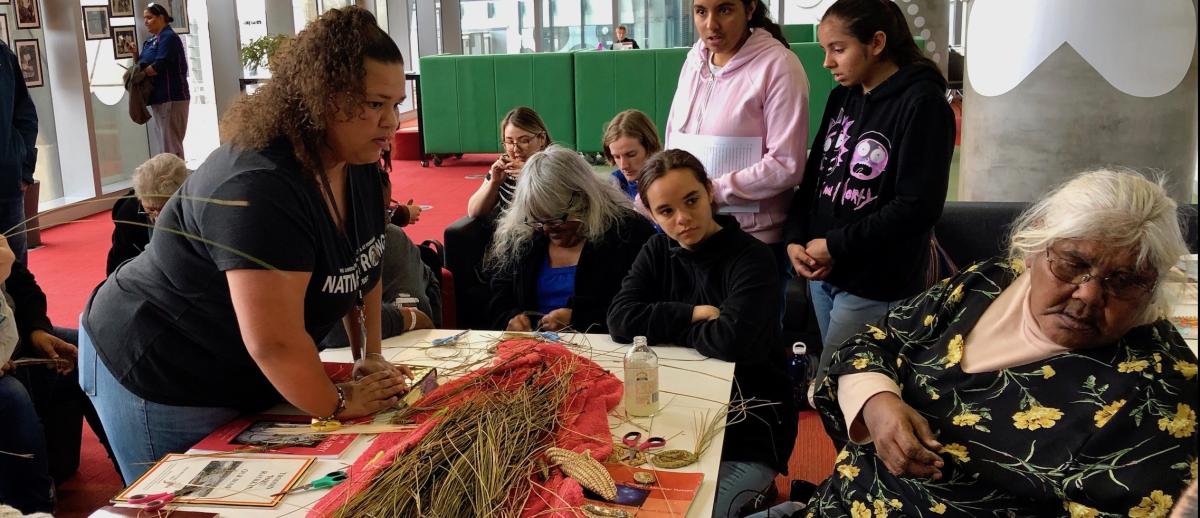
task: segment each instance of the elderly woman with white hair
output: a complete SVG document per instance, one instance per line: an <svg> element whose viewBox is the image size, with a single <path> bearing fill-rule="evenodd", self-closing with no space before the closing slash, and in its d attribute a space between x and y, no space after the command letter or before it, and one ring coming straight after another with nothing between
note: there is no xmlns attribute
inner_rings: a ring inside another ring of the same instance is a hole
<svg viewBox="0 0 1200 518"><path fill-rule="evenodd" d="M558 146L552 146L528 158L522 170L511 205L502 213L487 259L497 270L492 280L491 314L494 327L513 331L558 330L569 326L580 331L607 333L606 316L609 305L642 246L655 231L648 221L633 210L629 199L614 187L603 182L577 152Z"/></svg>
<svg viewBox="0 0 1200 518"><path fill-rule="evenodd" d="M1159 185L1132 172L1103 170L1078 175L1019 216L1011 233L1009 257L978 263L894 308L880 323L848 341L836 354L827 380L815 395L827 428L851 442L836 458L835 473L821 485L808 507L810 516L1132 516L1166 516L1175 497L1196 475L1196 357L1164 316L1170 300L1161 280L1186 250L1174 202Z"/></svg>
<svg viewBox="0 0 1200 518"><path fill-rule="evenodd" d="M149 242L153 224L165 203L185 181L189 173L184 160L171 153L163 153L152 157L136 168L132 176L133 191L117 200L112 209L114 224L112 243L107 260L106 275L111 273L122 263L140 254Z"/></svg>

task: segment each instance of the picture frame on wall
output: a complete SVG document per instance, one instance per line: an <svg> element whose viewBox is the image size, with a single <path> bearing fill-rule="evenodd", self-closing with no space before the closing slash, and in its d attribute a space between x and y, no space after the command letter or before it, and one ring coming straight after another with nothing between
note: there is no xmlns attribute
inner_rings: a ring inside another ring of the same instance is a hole
<svg viewBox="0 0 1200 518"><path fill-rule="evenodd" d="M167 0L165 4L169 9L170 14L174 21L170 24L173 30L178 34L186 34L190 33L190 21L187 10L187 0Z"/></svg>
<svg viewBox="0 0 1200 518"><path fill-rule="evenodd" d="M8 17L7 13L0 13L0 39L7 45L11 46L11 41L9 32Z"/></svg>
<svg viewBox="0 0 1200 518"><path fill-rule="evenodd" d="M16 14L16 29L35 29L40 28L40 10L38 0L14 0L14 10Z"/></svg>
<svg viewBox="0 0 1200 518"><path fill-rule="evenodd" d="M39 39L19 39L13 41L13 49L18 59L18 63L27 87L39 87L44 85Z"/></svg>
<svg viewBox="0 0 1200 518"><path fill-rule="evenodd" d="M108 0L108 6L111 17L131 17L135 16L133 0Z"/></svg>
<svg viewBox="0 0 1200 518"><path fill-rule="evenodd" d="M109 10L107 6L102 5L98 6L82 6L85 40L96 40L107 39L111 37L111 32Z"/></svg>
<svg viewBox="0 0 1200 518"><path fill-rule="evenodd" d="M115 26L111 27L111 35L113 43L113 54L115 59L134 58L134 53L129 48L129 43L139 47L135 27L131 25L129 26Z"/></svg>

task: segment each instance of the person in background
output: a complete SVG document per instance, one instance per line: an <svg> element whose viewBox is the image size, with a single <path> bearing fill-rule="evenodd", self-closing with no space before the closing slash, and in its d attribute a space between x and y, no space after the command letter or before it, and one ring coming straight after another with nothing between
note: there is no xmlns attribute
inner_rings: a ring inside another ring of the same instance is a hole
<svg viewBox="0 0 1200 518"><path fill-rule="evenodd" d="M531 108L522 106L511 109L501 121L500 127L504 152L491 167L477 191L469 197L467 210L468 216L477 217L501 213L509 207L512 201L523 165L530 156L547 148L552 142L548 129L540 116Z"/></svg>
<svg viewBox="0 0 1200 518"><path fill-rule="evenodd" d="M5 297L0 296L0 424L0 487L0 502L13 506L21 512L31 514L37 512L53 513L55 501L54 480L50 477L47 451L41 423L36 412L32 399L22 383L9 374L15 370L12 360L19 341L19 333L12 309ZM0 235L0 282L6 281L14 263L14 254L5 239Z"/></svg>
<svg viewBox="0 0 1200 518"><path fill-rule="evenodd" d="M1078 175L1034 204L1014 221L1007 257L981 261L891 309L885 317L853 337L835 352L827 383L818 389L815 399L829 433L849 443L836 457L836 473L822 484L806 508L815 516L838 518L870 515L873 509L908 516L978 517L982 516L1163 517L1196 472L1197 358L1165 315L1175 301L1164 279L1186 250L1175 202L1159 184L1130 171L1100 170Z"/></svg>
<svg viewBox="0 0 1200 518"><path fill-rule="evenodd" d="M818 27L818 36L826 57L824 64L839 84L831 93L806 168L807 173L794 198L787 221L787 252L795 272L807 280L824 347L814 382L819 387L829 369L831 356L844 341L880 319L895 302L923 291L930 255L932 230L944 206L956 130L953 114L945 99L946 82L937 66L918 49L898 4L873 0L839 0L828 9Z"/></svg>
<svg viewBox="0 0 1200 518"><path fill-rule="evenodd" d="M713 517L736 516L750 500L773 485L776 474L786 474L797 431L797 412L793 405L786 367L786 352L780 341L778 272L769 247L740 229L736 219L715 213L713 186L700 161L686 151L669 149L653 156L643 169L639 183L640 200L664 233L653 235L642 249L611 304L607 318L609 331L614 341L627 344L636 336L645 336L650 345L675 345L692 348L705 356L735 363L734 384L730 400L753 400L754 406L744 418L726 428Z"/></svg>
<svg viewBox="0 0 1200 518"><path fill-rule="evenodd" d="M97 288L82 314L79 347L81 366L80 384L96 405L127 483L134 481L164 454L188 450L196 442L240 414L259 412L285 401L320 420L340 420L369 415L395 404L407 389L403 376L412 374L381 357L381 252L384 245L385 208L378 163L398 125L398 107L405 99L404 61L399 49L366 9L348 7L324 12L274 56L273 78L253 95L240 98L223 121L227 143L216 149L162 209L150 244L142 254L122 265ZM316 345L337 324L346 326L355 360L353 381L334 384L324 372Z"/></svg>
<svg viewBox="0 0 1200 518"><path fill-rule="evenodd" d="M782 234L793 190L804 176L804 161L808 132L808 81L803 67L784 39L780 27L772 21L762 0L694 0L692 8L693 20L700 38L692 47L682 68L667 122L665 148L685 149L679 142L701 138L736 137L761 138L761 159L737 171L709 171L713 176L713 195L719 207L740 206L733 214L743 230L772 247L781 275L787 270Z"/></svg>
<svg viewBox="0 0 1200 518"><path fill-rule="evenodd" d="M630 109L618 113L606 126L602 140L603 152L609 163L618 167L611 174L614 184L632 200L637 197L637 176L646 160L652 155L662 149L657 129L648 116L638 110Z"/></svg>
<svg viewBox="0 0 1200 518"><path fill-rule="evenodd" d="M638 49L640 48L636 40L627 37L627 27L619 24L615 30L615 41L609 46L610 50L615 50L618 45L622 45L626 46L626 49Z"/></svg>
<svg viewBox="0 0 1200 518"><path fill-rule="evenodd" d="M187 80L188 72L187 58L183 41L170 25L174 20L161 3L150 3L143 13L143 22L150 35L143 44L141 51L130 43L129 50L138 64L153 81L153 90L147 104L152 116L154 132L159 152L172 153L184 159L183 143L189 114L190 92Z"/></svg>
<svg viewBox="0 0 1200 518"><path fill-rule="evenodd" d="M0 236L6 237L17 261L27 263L27 243L25 232L24 192L34 180L33 176L37 157L36 141L38 132L38 119L35 107L27 88L16 56L5 42L0 41Z"/></svg>
<svg viewBox="0 0 1200 518"><path fill-rule="evenodd" d="M140 254L150 241L153 226L164 205L185 181L189 173L184 160L171 153L162 153L151 158L136 168L132 176L133 189L117 200L112 209L113 226L112 245L107 256L106 275L111 275L120 264Z"/></svg>
<svg viewBox="0 0 1200 518"><path fill-rule="evenodd" d="M655 232L650 224L633 210L628 199L614 188L600 180L577 152L557 145L533 155L526 164L509 210L502 214L487 260L494 265L490 309L494 328L515 331L545 330L556 331L569 326L580 332L603 332L607 329L605 316L622 279L644 243Z"/></svg>

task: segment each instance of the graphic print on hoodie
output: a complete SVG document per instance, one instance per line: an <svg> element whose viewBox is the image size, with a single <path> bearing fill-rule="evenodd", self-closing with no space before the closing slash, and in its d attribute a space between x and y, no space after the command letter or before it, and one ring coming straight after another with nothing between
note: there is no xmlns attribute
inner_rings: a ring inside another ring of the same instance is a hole
<svg viewBox="0 0 1200 518"><path fill-rule="evenodd" d="M806 244L813 239L825 238L835 265L826 281L850 293L875 300L897 300L913 295L923 289L923 270L927 264L930 231L944 206L955 129L953 115L944 97L945 81L937 70L919 65L906 65L867 94L858 86L837 86L831 94L806 167L809 172L797 192L789 214L785 238L788 243Z"/></svg>

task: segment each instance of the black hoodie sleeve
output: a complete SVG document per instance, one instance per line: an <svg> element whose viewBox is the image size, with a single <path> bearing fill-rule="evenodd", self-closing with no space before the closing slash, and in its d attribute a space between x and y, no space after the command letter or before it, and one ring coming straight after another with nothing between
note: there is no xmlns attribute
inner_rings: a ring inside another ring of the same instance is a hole
<svg viewBox="0 0 1200 518"><path fill-rule="evenodd" d="M823 174L820 169L820 164L823 154L824 136L827 132L829 123L836 106L841 106L841 101L834 98L839 96L836 89L827 103L818 128L813 137L804 169L805 173L798 189L794 192L785 224L784 233L784 244L806 244L810 239L807 232L808 220L819 178Z"/></svg>
<svg viewBox="0 0 1200 518"><path fill-rule="evenodd" d="M29 335L36 330L53 332L53 326L47 314L47 300L45 294L38 285L33 274L28 269L24 263L14 261L10 275L4 284L4 290L12 297L14 317L22 342L27 343Z"/></svg>
<svg viewBox="0 0 1200 518"><path fill-rule="evenodd" d="M762 360L769 356L771 348L777 346L774 340L764 338L775 334L763 332L779 324L779 282L776 264L771 251L767 246L756 243L739 256L729 265L726 279L726 298L719 304L720 315L718 319L690 324L676 343L692 347L705 356L729 362L743 362L749 360Z"/></svg>
<svg viewBox="0 0 1200 518"><path fill-rule="evenodd" d="M694 304L666 300L669 294L662 292L662 279L668 275L664 270L669 263L668 239L664 236L655 236L642 248L609 308L607 320L610 335L617 343L630 343L635 336L646 336L650 345L677 343L678 338L690 325Z"/></svg>
<svg viewBox="0 0 1200 518"><path fill-rule="evenodd" d="M904 241L929 231L939 218L944 205L956 130L952 110L945 100L935 95L925 95L913 102L909 118L903 126L904 137L896 154L896 196L874 213L846 226L830 230L826 235L828 249L836 264L840 258L869 256L888 249L898 242Z"/></svg>
<svg viewBox="0 0 1200 518"><path fill-rule="evenodd" d="M518 298L516 290L521 288L516 283L517 274L522 264L519 262L507 264L504 268L495 270L490 282L491 296L488 312L493 329L502 331L507 329L508 322L523 310L518 307ZM536 321L531 323L533 327L537 325Z"/></svg>

